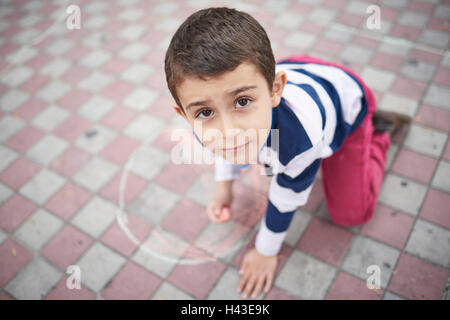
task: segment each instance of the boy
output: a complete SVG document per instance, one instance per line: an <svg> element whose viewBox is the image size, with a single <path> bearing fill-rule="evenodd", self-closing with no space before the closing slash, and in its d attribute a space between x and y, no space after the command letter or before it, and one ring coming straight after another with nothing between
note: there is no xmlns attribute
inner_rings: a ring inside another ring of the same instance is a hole
<svg viewBox="0 0 450 320"><path fill-rule="evenodd" d="M173 36L165 56L165 71L169 89L176 103L175 110L193 126L195 137L216 156L215 166L216 194L207 209L208 218L217 223L231 219L232 183L239 175L239 171L250 163L263 164L272 171L266 214L262 220L253 249L246 253L241 266L238 292L243 291L243 297L256 297L263 288L266 293L272 285L279 251L296 208L305 204L318 170L322 167L324 190L330 218L337 224L347 226L363 224L371 218L383 180L387 151L390 144L389 134L407 124L409 119L393 113L374 113L376 106L373 94L360 78L345 67L308 56L297 56L275 63L269 39L261 25L248 14L229 8L209 8L196 12L186 19ZM195 130L201 122L202 132L217 131L222 134L213 142ZM264 134L246 135L251 130Z"/></svg>

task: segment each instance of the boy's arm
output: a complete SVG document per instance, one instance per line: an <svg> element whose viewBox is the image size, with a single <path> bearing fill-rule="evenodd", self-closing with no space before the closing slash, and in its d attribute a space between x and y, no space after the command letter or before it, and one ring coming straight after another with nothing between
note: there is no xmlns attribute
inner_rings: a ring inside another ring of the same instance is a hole
<svg viewBox="0 0 450 320"><path fill-rule="evenodd" d="M303 205L307 202L316 175L320 167L321 159L320 154L321 146L317 145L300 156L289 163L285 171L273 176L270 184L267 209L260 226L255 242L255 247L257 251L263 255L268 256L278 255L290 224L297 208Z"/></svg>

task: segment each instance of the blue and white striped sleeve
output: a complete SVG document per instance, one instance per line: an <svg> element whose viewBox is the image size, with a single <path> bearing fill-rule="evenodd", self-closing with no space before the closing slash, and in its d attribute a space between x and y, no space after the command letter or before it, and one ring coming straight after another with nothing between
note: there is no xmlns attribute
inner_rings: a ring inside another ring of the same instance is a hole
<svg viewBox="0 0 450 320"><path fill-rule="evenodd" d="M294 215L298 207L306 204L308 198L310 194L314 180L320 167L321 158L317 158L297 176L292 177L284 173L280 173L272 177L272 179L269 190L269 199L265 215L262 220L256 239L255 244L256 249L263 255L270 256L278 254Z"/></svg>
<svg viewBox="0 0 450 320"><path fill-rule="evenodd" d="M296 136L301 137L301 144L308 146L288 162L283 171L273 176L269 188L267 211L261 222L255 243L256 250L263 255L270 256L278 254L294 215L298 207L306 204L311 191L314 180L320 168L323 152L324 144L323 140L324 116L321 112L322 107L317 95L308 88L295 86L286 87L286 97L292 96L312 107L305 108L305 105L298 107L292 105L292 109L298 119L295 123L296 127Z"/></svg>

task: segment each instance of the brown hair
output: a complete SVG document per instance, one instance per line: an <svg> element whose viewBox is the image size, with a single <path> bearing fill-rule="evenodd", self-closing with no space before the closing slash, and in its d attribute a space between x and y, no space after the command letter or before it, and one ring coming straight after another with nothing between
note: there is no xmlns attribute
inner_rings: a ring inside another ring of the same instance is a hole
<svg viewBox="0 0 450 320"><path fill-rule="evenodd" d="M228 71L232 71L240 64L245 61L253 63L265 78L268 84L269 90L271 90L275 74L275 61L269 39L263 27L250 15L232 8L220 7L214 7L200 10L190 15L177 30L171 40L165 56L165 70L168 87L176 103L183 109L176 92L176 86L180 84L184 76L194 76L204 80L209 76L218 76Z"/></svg>

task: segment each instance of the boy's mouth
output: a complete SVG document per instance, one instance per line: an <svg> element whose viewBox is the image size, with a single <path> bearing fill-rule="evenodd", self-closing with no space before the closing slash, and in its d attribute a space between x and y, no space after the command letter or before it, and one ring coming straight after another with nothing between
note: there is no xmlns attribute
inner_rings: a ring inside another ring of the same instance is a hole
<svg viewBox="0 0 450 320"><path fill-rule="evenodd" d="M247 143L246 143L242 145L230 148L223 148L222 150L226 152L238 152L244 149L249 143L248 141Z"/></svg>

